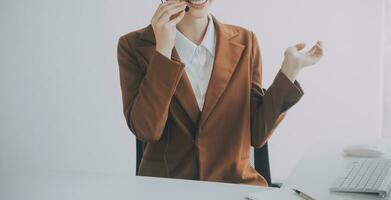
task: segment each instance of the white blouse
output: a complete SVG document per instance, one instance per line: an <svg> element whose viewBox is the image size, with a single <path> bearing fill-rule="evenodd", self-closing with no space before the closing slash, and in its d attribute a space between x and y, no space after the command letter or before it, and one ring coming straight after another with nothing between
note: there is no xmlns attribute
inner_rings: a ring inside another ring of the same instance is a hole
<svg viewBox="0 0 391 200"><path fill-rule="evenodd" d="M215 54L216 40L216 36L214 24L211 16L209 16L207 29L205 34L203 40L199 46L195 44L187 38L178 30L176 36L175 47L181 60L185 65L185 72L186 72L194 92L199 109L202 111L206 93L211 75L212 72Z"/></svg>

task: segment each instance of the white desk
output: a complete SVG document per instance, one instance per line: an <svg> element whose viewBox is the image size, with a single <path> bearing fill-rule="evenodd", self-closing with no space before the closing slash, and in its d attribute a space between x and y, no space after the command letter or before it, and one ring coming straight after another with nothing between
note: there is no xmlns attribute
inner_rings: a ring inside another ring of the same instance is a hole
<svg viewBox="0 0 391 200"><path fill-rule="evenodd" d="M57 173L51 173L27 175L0 175L0 199L3 200L176 200L180 200L184 199L189 200L244 200L248 193L259 191L266 189L261 187L244 185L194 181L171 179L152 178L146 177L117 176L100 174L68 174L55 172Z"/></svg>
<svg viewBox="0 0 391 200"><path fill-rule="evenodd" d="M308 153L299 163L284 183L283 188L297 188L302 190L317 199L324 200L348 200L352 199L357 200L384 199L391 200L391 195L386 198L381 198L374 196L361 194L341 193L329 192L329 188L334 182L340 173L353 158L350 158L343 155L342 150L345 144L330 144L326 147L314 148L313 151ZM386 158L391 158L391 145L390 141L383 141L377 144L384 149L386 153L383 157Z"/></svg>
<svg viewBox="0 0 391 200"><path fill-rule="evenodd" d="M172 179L166 179L143 177L112 175L93 173L75 173L53 172L36 173L14 174L6 174L0 171L0 200L103 200L164 200L168 199L173 200L180 200L184 199L195 200L216 200L220 199L225 200L243 200L248 193L271 189L254 186L211 182L206 182ZM301 160L296 168L284 183L283 188L288 189L295 188L300 189L320 200L346 200L355 199L359 200L378 199L382 198L365 195L356 194L334 193L328 191L329 187L351 158L346 158L341 155L341 150L343 145L327 145L327 148L319 148L311 152ZM391 143L385 143L384 145L387 150L387 157L391 158ZM292 199L297 199L296 195L292 193ZM391 195L387 199L391 199Z"/></svg>

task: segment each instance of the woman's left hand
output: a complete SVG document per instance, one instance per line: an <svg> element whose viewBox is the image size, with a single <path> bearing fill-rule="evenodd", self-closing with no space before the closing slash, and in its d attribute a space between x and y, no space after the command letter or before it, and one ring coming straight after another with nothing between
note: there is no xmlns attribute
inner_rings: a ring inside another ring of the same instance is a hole
<svg viewBox="0 0 391 200"><path fill-rule="evenodd" d="M301 69L305 67L310 66L315 64L322 58L323 54L322 42L318 41L310 50L306 52L302 52L301 50L305 49L305 44L303 43L298 44L294 46L287 48L284 54L285 56L281 69L281 70L293 83Z"/></svg>

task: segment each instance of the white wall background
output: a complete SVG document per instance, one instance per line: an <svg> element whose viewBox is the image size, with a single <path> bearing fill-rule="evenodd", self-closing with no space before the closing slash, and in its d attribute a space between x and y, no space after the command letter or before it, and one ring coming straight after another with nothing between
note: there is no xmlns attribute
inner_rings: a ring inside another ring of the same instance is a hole
<svg viewBox="0 0 391 200"><path fill-rule="evenodd" d="M384 96L383 107L384 105L383 112L383 135L387 137L391 137L391 0L385 1L384 12L385 10L384 17L384 44L383 75L383 86Z"/></svg>
<svg viewBox="0 0 391 200"><path fill-rule="evenodd" d="M0 0L0 7L0 136L0 173L18 172L31 173L38 171L62 171L116 173L134 173L135 157L134 139L128 130L123 118L116 55L117 37L127 32L143 27L148 23L159 1L115 0L108 1L100 0L35 0ZM382 22L382 1L364 0L296 0L252 1L216 0L212 12L223 22L241 25L255 31L261 43L264 65L265 85L269 85L281 65L283 49L299 41L313 42L322 38L326 50L324 58L316 67L306 70L298 77L306 93L304 97L291 111L271 141L272 174L275 179L284 179L309 146L317 144L325 145L341 140L362 140L380 136L382 109L382 76L381 72Z"/></svg>

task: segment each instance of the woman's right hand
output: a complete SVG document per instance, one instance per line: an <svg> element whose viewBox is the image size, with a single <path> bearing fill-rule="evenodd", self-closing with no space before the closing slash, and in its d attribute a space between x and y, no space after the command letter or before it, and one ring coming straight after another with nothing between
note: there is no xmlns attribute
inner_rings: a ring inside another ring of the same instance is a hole
<svg viewBox="0 0 391 200"><path fill-rule="evenodd" d="M285 58L282 65L281 71L293 82L294 82L298 74L302 68L316 64L322 57L323 55L323 51L322 42L318 41L309 51L305 52L301 51L305 48L305 44L303 43L298 44L294 46L288 47L284 54Z"/></svg>
<svg viewBox="0 0 391 200"><path fill-rule="evenodd" d="M153 17L151 22L155 36L156 40L156 50L163 55L170 59L171 59L171 54L175 44L176 30L176 26L183 18L185 14L186 2L178 0L170 0L160 4Z"/></svg>

